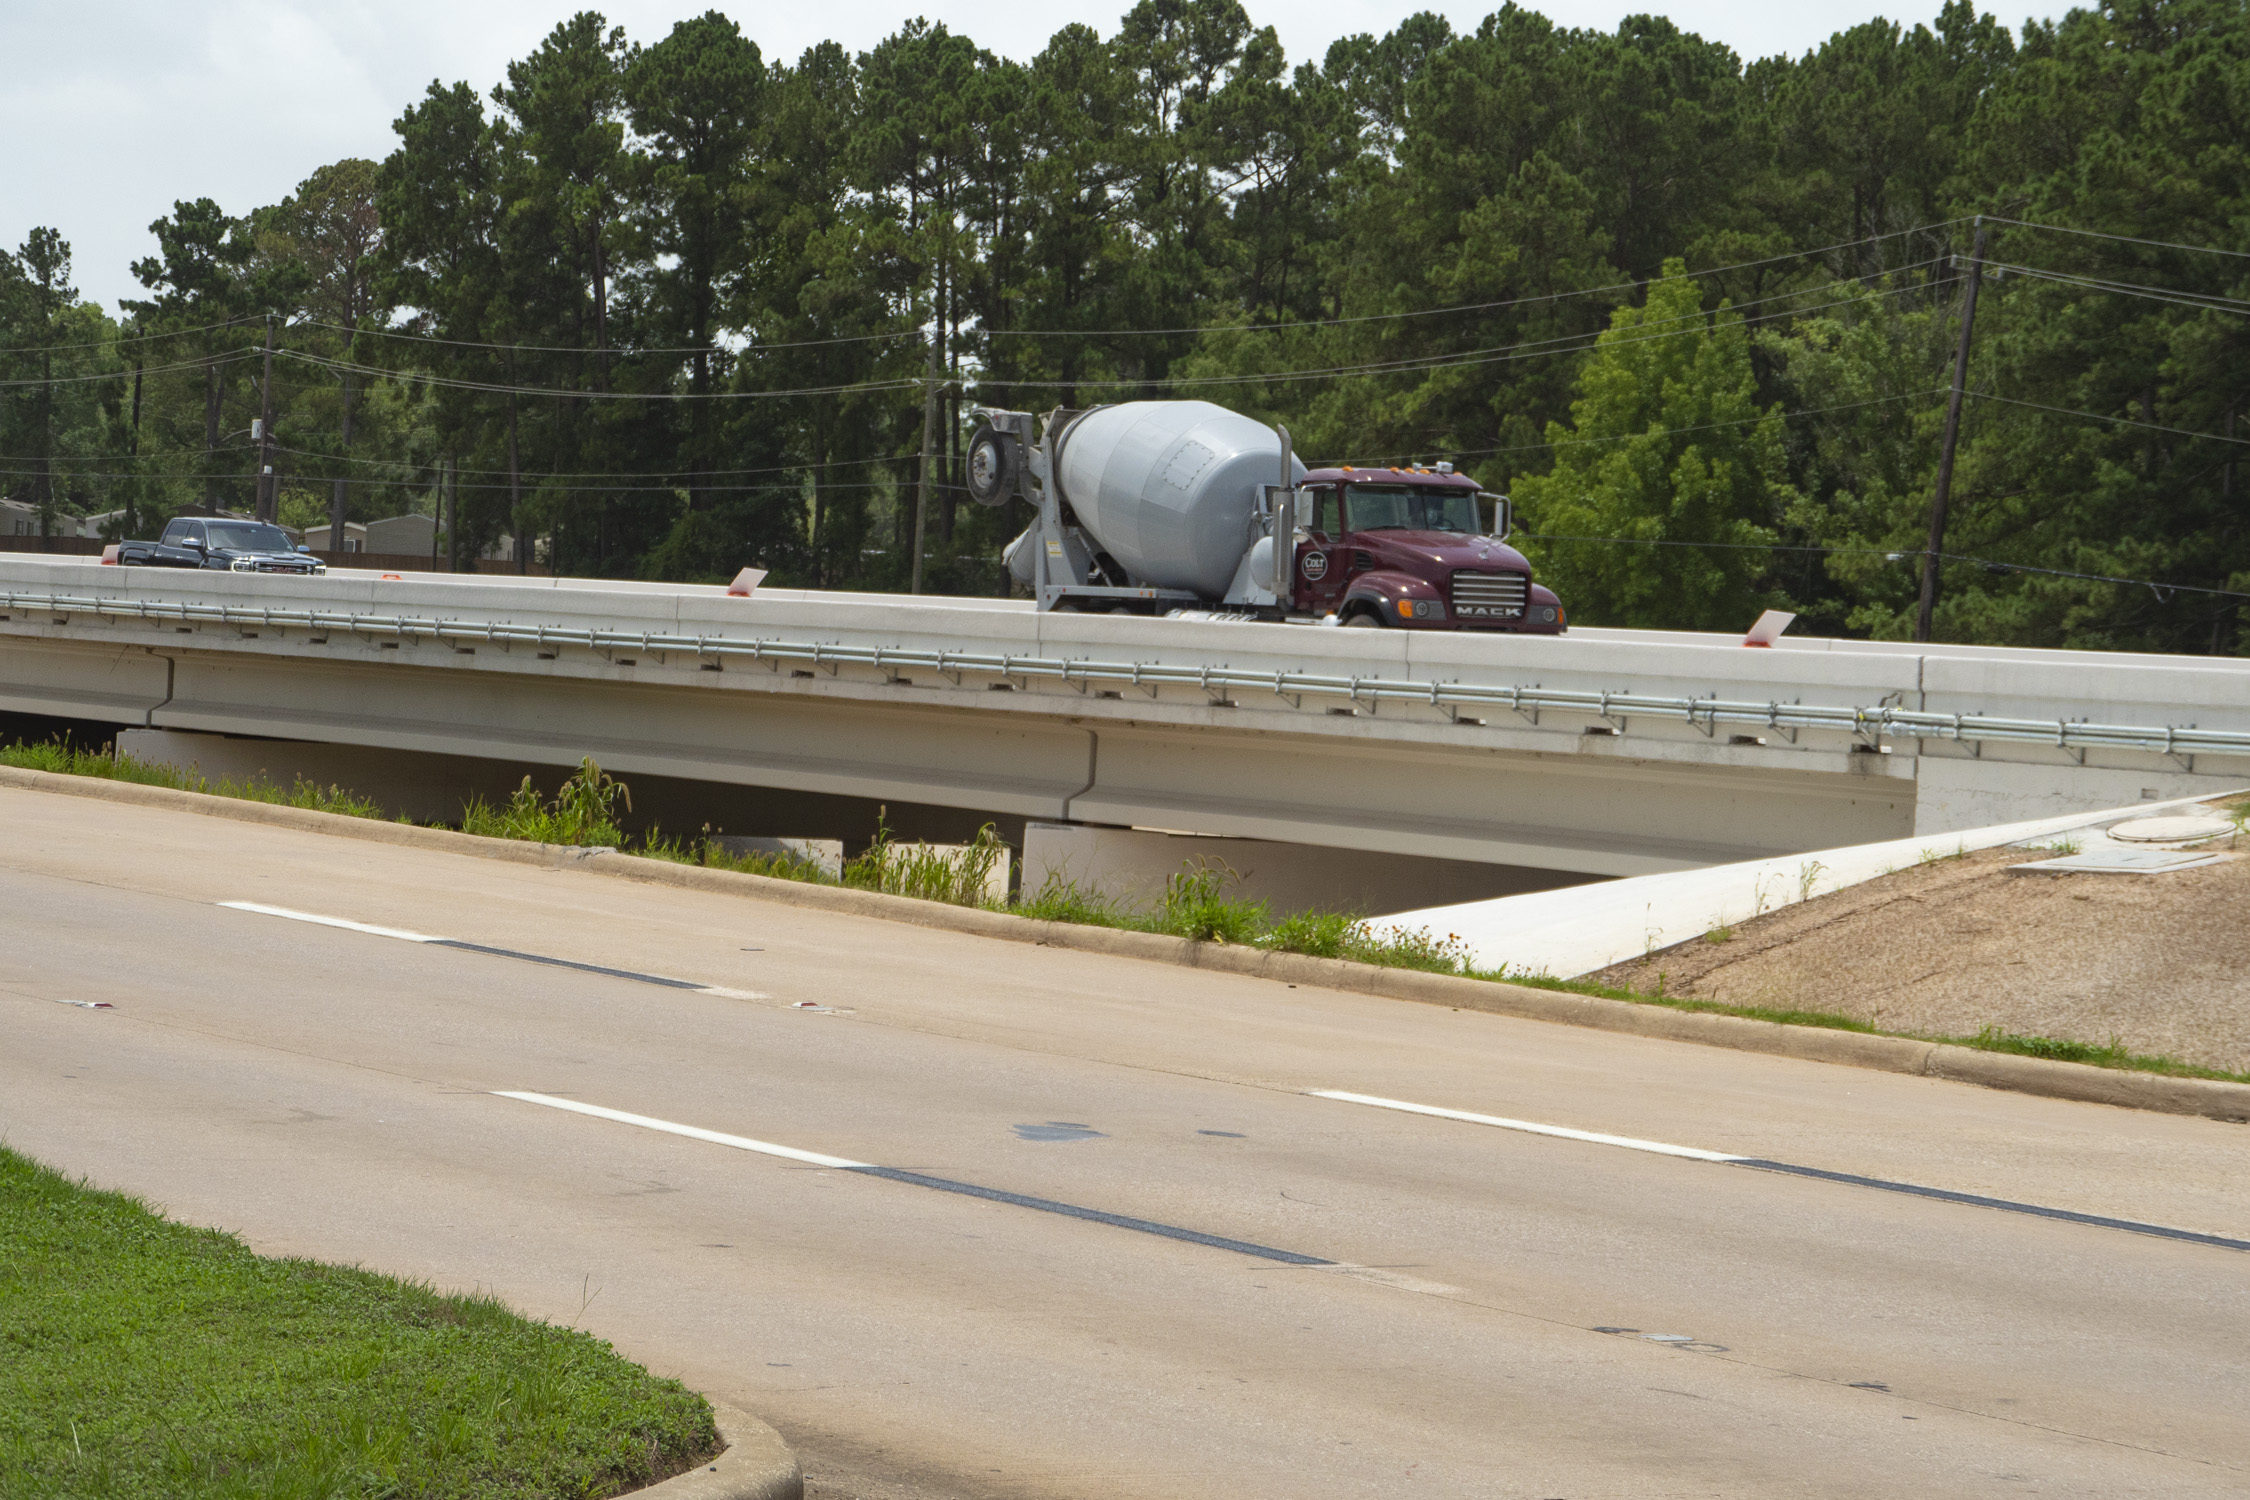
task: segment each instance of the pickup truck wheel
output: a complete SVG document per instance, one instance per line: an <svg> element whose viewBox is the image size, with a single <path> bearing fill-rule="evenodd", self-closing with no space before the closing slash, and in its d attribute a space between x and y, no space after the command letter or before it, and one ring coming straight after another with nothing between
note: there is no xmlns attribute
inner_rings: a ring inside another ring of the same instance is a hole
<svg viewBox="0 0 2250 1500"><path fill-rule="evenodd" d="M1370 613L1361 612L1346 618L1342 623L1343 628L1384 628L1384 622L1378 617Z"/></svg>

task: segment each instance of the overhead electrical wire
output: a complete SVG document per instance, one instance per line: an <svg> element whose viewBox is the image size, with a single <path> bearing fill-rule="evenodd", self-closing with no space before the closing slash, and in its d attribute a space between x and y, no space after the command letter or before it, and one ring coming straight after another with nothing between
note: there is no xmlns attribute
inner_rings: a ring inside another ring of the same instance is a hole
<svg viewBox="0 0 2250 1500"><path fill-rule="evenodd" d="M988 383L1004 389L1071 389L1129 386L1179 390L1218 385L1252 384L1418 372L1581 352L1596 346L1610 331L1593 330L1518 344L1409 359L1240 375L1172 376L1156 381L1119 377L1056 381L994 379L982 374L943 377L937 384L954 387ZM623 392L506 384L366 365L302 351L276 349L275 354L328 371L444 388L562 400L704 401L780 399L822 395L919 390L930 382L920 377L780 390L689 392ZM1676 336L1679 325L1702 324L1720 311L1740 315L1742 310L1819 295L1818 289L1807 288L1635 325L1632 337L1609 338L1606 348ZM1859 293L1810 306L1786 309L1789 316L1821 311L1861 300ZM1922 290L1910 284L1888 288L1873 295L1897 296ZM1909 270L1936 263L1946 257L1934 257L1898 269ZM1774 315L1742 317L1744 325L1766 321Z"/></svg>
<svg viewBox="0 0 2250 1500"><path fill-rule="evenodd" d="M1647 284L1637 279L1613 283L1492 301L1335 318L1262 323L1223 323L1152 328L1068 329L977 329L979 336L999 338L1106 338L1167 336L1208 333L1275 332L1474 313L1638 289ZM724 353L738 355L769 349L801 349L899 339L924 340L928 332L920 328L893 332L774 344L754 343L739 349L697 346L601 351L578 346L524 345L442 338L395 329L361 329L357 332L388 338L500 352L609 353L622 357L650 354ZM1966 216L1773 256L1683 272L1689 278L1709 277L1793 260L1810 259L1841 250L1897 238L1943 230L1966 221ZM315 323L337 332L349 331L342 325Z"/></svg>
<svg viewBox="0 0 2250 1500"><path fill-rule="evenodd" d="M1657 433L1629 433L1598 437L1572 436L1557 441L1478 449L1434 447L1428 453L1455 458L1492 456L1583 445L1636 441L1679 434L1721 430L1760 423L1772 419L1791 419L1948 394L1945 388L1932 389L1819 407L1770 412L1752 417L1688 427L1667 428ZM1354 465L1365 468L1380 463L1427 462L1427 457L1397 455ZM1322 461L1317 463L1308 462L1308 467L1342 467L1342 461Z"/></svg>
<svg viewBox="0 0 2250 1500"><path fill-rule="evenodd" d="M226 365L262 354L262 349L246 347L232 353L221 353L163 365L142 367L141 374L157 374L189 369L204 369ZM122 381L136 372L127 368L97 374L0 380L0 388L9 388L86 383L101 381Z"/></svg>
<svg viewBox="0 0 2250 1500"><path fill-rule="evenodd" d="M2022 221L1988 214L1982 216L1989 222L2024 228L2132 244L2250 260L2250 252L2156 240L2089 230L2068 226Z"/></svg>
<svg viewBox="0 0 2250 1500"><path fill-rule="evenodd" d="M2069 273L1999 262L1986 262L1994 270L2098 292L2142 298L2205 310L2250 316L2250 300L2207 294L2148 287L2133 283L2115 282Z"/></svg>
<svg viewBox="0 0 2250 1500"><path fill-rule="evenodd" d="M1993 574L2023 573L2146 588L2158 594L2185 593L2250 600L2250 593L2157 581L2070 571L1997 561L1944 552L1928 553L1926 549L1903 550L1874 547L1839 547L1820 545L1773 543L1732 543L1667 539L1600 537L1514 532L1525 540L1624 546L1667 547L1701 550L1728 550L1826 555L1855 555L1880 556L1893 562L1932 554L1942 561L1973 565Z"/></svg>
<svg viewBox="0 0 2250 1500"><path fill-rule="evenodd" d="M2237 437L2178 428L2069 408L2058 407L1992 394L1993 393L1966 392L1973 399L1995 402L2184 437L2250 447L2250 437Z"/></svg>

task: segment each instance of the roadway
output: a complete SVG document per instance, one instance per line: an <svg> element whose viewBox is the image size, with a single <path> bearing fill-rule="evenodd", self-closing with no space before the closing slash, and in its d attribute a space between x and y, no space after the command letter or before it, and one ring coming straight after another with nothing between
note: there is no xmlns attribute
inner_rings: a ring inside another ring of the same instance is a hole
<svg viewBox="0 0 2250 1500"><path fill-rule="evenodd" d="M0 1132L11 1147L277 1253L321 1256L500 1295L769 1419L800 1448L818 1496L1164 1497L1257 1496L2241 1495L2250 1485L2250 1251L1651 1150L1651 1142L2250 1241L2244 1129L999 942L734 898L9 789L0 791ZM1626 1138L1617 1145L1319 1098L1323 1088ZM383 932L324 926L220 902L342 918Z"/></svg>

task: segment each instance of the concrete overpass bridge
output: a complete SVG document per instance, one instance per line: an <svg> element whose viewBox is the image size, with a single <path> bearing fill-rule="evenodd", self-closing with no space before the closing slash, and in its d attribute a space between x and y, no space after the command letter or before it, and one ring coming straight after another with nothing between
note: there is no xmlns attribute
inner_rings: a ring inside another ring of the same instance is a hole
<svg viewBox="0 0 2250 1500"><path fill-rule="evenodd" d="M0 558L0 710L191 734L515 765L565 766L590 753L613 771L791 795L911 803L1015 820L1133 827L1353 851L1371 861L1442 861L1523 875L1516 887L1671 870L2222 789L2250 782L2250 661L1791 639L1770 650L1744 649L1734 636L1580 629L1558 638L1350 631L1221 621L1039 614L1023 602L707 588L564 579L344 574L309 579L99 566L78 559Z"/></svg>

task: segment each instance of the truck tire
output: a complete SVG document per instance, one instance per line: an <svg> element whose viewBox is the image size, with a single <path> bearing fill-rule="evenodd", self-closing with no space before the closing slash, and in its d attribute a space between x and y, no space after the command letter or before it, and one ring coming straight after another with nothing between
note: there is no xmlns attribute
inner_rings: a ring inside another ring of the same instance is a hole
<svg viewBox="0 0 2250 1500"><path fill-rule="evenodd" d="M968 489L972 499L988 507L1002 506L1017 493L1024 465L1021 443L1013 436L1001 433L987 424L979 427L970 442L965 466Z"/></svg>
<svg viewBox="0 0 2250 1500"><path fill-rule="evenodd" d="M1362 611L1344 619L1341 623L1344 628L1384 628L1385 622L1379 617L1371 613Z"/></svg>

